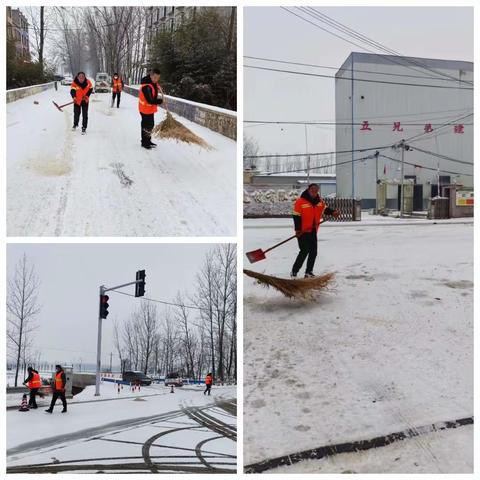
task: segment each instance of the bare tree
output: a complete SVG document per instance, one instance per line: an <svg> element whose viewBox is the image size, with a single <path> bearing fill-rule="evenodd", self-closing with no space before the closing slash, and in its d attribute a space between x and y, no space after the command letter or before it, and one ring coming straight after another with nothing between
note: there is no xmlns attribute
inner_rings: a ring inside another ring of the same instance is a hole
<svg viewBox="0 0 480 480"><path fill-rule="evenodd" d="M15 381L17 387L19 370L22 362L25 363L33 343L30 335L36 327L34 320L40 309L38 302L38 292L40 284L33 265L29 264L25 253L17 265L12 279L8 280L7 303L8 320L7 335L9 345L15 357L16 362Z"/></svg>

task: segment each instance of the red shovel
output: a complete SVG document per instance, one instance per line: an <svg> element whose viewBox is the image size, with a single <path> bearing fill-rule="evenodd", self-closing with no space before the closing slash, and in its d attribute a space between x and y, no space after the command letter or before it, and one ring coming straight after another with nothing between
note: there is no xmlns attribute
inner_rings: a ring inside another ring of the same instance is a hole
<svg viewBox="0 0 480 480"><path fill-rule="evenodd" d="M56 102L52 101L55 106L58 110L62 112L62 108L69 105L74 103L74 101L72 101L63 105L61 105L59 106Z"/></svg>
<svg viewBox="0 0 480 480"><path fill-rule="evenodd" d="M265 250L259 249L253 251L247 252L246 251L246 255L251 264L265 259L266 257L266 253L282 245L295 238L296 238L296 235L294 235L290 237L271 247ZM326 220L324 219L322 220L321 220L320 224L324 223Z"/></svg>

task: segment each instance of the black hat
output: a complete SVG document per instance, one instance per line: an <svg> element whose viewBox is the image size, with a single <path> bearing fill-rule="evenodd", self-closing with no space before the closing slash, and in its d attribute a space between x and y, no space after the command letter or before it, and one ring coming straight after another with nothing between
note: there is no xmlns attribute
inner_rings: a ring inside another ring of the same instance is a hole
<svg viewBox="0 0 480 480"><path fill-rule="evenodd" d="M318 187L320 186L316 183L312 183L310 184L309 184L307 188L309 189L310 187L314 186Z"/></svg>
<svg viewBox="0 0 480 480"><path fill-rule="evenodd" d="M58 364L54 366L56 367L55 368L63 369L62 368L62 366Z"/></svg>

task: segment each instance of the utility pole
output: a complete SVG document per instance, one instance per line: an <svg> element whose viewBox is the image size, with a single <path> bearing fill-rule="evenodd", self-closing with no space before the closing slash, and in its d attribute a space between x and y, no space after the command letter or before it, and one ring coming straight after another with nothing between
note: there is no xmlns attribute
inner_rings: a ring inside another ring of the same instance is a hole
<svg viewBox="0 0 480 480"><path fill-rule="evenodd" d="M96 377L95 392L95 396L100 396L101 368L101 351L102 329L102 317L105 318L108 313L104 313L103 305L105 305L107 309L109 305L102 302L106 292L116 290L128 286L138 284L138 289L136 286L135 297L144 296L145 274L145 270L136 271L136 279L135 281L107 288L103 285L99 287L99 306L98 325L97 348ZM109 300L107 296L105 300ZM110 358L110 365L112 360Z"/></svg>
<svg viewBox="0 0 480 480"><path fill-rule="evenodd" d="M378 165L379 151L377 150L374 155L375 156L376 174L376 181L375 185L376 195L375 194L376 200L375 213L378 214L378 187L379 183L378 170Z"/></svg>
<svg viewBox="0 0 480 480"><path fill-rule="evenodd" d="M401 219L403 217L404 205L404 160L405 144L405 140L400 141L400 146L402 150L401 155L401 181L400 202L400 215Z"/></svg>
<svg viewBox="0 0 480 480"><path fill-rule="evenodd" d="M305 136L305 142L307 158L307 185L310 184L310 156L308 153L308 140L307 129L307 125L305 122L304 126Z"/></svg>

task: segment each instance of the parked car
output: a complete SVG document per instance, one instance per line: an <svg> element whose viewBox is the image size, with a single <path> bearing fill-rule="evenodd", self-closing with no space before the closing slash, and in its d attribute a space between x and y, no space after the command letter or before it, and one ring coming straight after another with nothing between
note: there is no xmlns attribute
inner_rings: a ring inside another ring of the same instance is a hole
<svg viewBox="0 0 480 480"><path fill-rule="evenodd" d="M70 76L65 76L61 81L61 85L68 86L70 86L72 84L73 80L74 79Z"/></svg>
<svg viewBox="0 0 480 480"><path fill-rule="evenodd" d="M129 382L134 384L137 383L141 385L147 385L147 386L151 385L152 381L153 380L142 372L138 371L127 371L125 372L124 372L122 377L123 381Z"/></svg>
<svg viewBox="0 0 480 480"><path fill-rule="evenodd" d="M106 93L110 92L110 87L111 81L110 76L106 73L100 72L96 74L95 85L95 93L102 92L106 92Z"/></svg>
<svg viewBox="0 0 480 480"><path fill-rule="evenodd" d="M165 377L164 383L165 381L165 386L170 386L172 385L176 387L182 387L183 385L183 380L181 376L180 376L178 372L174 372L169 374Z"/></svg>

